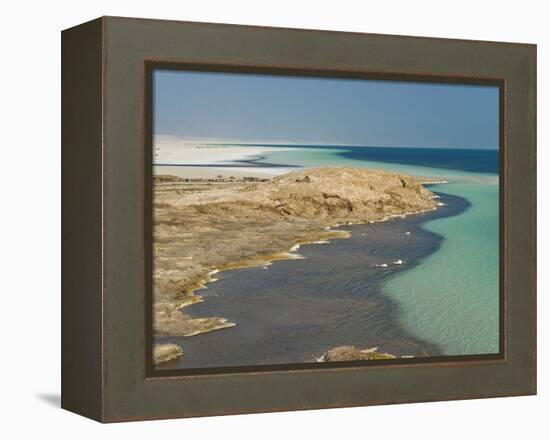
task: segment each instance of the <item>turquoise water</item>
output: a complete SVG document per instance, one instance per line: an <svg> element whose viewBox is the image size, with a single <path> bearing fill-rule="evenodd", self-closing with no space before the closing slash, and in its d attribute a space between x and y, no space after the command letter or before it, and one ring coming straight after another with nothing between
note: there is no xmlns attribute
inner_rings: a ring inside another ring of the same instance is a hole
<svg viewBox="0 0 550 440"><path fill-rule="evenodd" d="M462 215L426 222L422 228L440 235L444 238L440 250L426 258L422 264L389 280L383 291L399 304L402 323L408 331L418 337L436 344L446 355L498 353L499 349L499 275L498 184L451 183L437 186L437 192L461 196L472 204Z"/></svg>
<svg viewBox="0 0 550 440"><path fill-rule="evenodd" d="M485 172L471 172L433 167L359 160L342 157L340 149L295 149L281 148L281 150L265 155L262 162L307 167L346 165L389 170L419 176L442 178L449 183L433 186L437 192L463 197L472 205L461 215L426 222L422 227L443 237L441 247L414 268L400 272L386 281L382 291L398 304L401 323L406 330L418 338L437 345L445 355L455 355L498 353L499 349L499 194L498 175Z"/></svg>

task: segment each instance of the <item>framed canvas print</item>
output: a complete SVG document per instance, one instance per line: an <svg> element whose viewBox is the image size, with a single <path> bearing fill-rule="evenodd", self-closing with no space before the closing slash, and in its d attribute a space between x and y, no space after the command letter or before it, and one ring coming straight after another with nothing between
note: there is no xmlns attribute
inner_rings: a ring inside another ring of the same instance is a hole
<svg viewBox="0 0 550 440"><path fill-rule="evenodd" d="M63 195L62 268L62 407L103 422L534 394L536 390L535 276L536 256L536 47L532 45L105 17L62 32L62 187Z"/></svg>

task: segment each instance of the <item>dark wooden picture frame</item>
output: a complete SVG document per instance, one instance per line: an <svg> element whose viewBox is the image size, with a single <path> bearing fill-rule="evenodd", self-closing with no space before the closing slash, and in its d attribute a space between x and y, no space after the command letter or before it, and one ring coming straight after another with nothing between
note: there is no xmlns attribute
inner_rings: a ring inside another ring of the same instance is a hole
<svg viewBox="0 0 550 440"><path fill-rule="evenodd" d="M104 17L62 32L62 407L103 422L411 402L535 394L536 386L536 45L364 34ZM158 375L151 369L151 198L152 184L150 112L151 69L158 66L213 71L264 72L276 74L494 84L500 87L500 181L501 353L488 355L353 362L220 369Z"/></svg>

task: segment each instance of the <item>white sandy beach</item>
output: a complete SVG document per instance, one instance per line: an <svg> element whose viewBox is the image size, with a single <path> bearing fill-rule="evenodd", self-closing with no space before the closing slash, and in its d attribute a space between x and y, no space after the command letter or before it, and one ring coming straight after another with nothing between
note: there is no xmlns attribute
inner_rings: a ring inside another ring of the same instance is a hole
<svg viewBox="0 0 550 440"><path fill-rule="evenodd" d="M295 169L283 167L279 168L273 167L265 168L240 166L224 167L224 165L239 165L242 160L253 160L278 149L277 147L261 146L234 146L181 139L173 136L157 135L154 140L154 155L153 160L154 174L168 174L188 178L214 178L218 176L229 177L242 177L246 176L255 177L271 177L291 171Z"/></svg>

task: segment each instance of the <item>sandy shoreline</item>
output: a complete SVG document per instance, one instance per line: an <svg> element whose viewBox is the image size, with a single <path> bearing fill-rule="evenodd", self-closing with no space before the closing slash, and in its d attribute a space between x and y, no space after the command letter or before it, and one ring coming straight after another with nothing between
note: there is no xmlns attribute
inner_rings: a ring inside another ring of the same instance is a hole
<svg viewBox="0 0 550 440"><path fill-rule="evenodd" d="M260 146L240 146L216 144L182 139L171 136L160 136L154 138L153 168L154 174L172 175L187 178L211 178L221 175L226 178L233 176L238 178L247 176L258 177L271 177L289 172L293 168L283 167L246 167L245 161L256 160L272 152L280 151L280 147ZM298 150L299 146L293 149Z"/></svg>
<svg viewBox="0 0 550 440"><path fill-rule="evenodd" d="M198 290L208 289L208 284L218 281L213 275L224 271L248 268L261 267L269 267L273 262L306 258L297 252L301 246L316 244L330 244L332 239L345 239L351 236L350 232L345 230L335 230L331 228L346 226L338 223L324 227L323 234L319 230L319 235L314 239L298 241L286 251L277 252L272 254L262 255L249 260L238 262L231 262L214 268L195 284L188 292L194 295ZM392 215L377 220L373 220L363 223L354 223L350 222L346 225L353 225L379 223L389 221L395 218L403 218L414 215L417 215L437 210L437 206L432 208ZM195 303L204 301L202 297L195 295L198 300L191 302L185 302L177 309L180 310ZM236 325L236 323L232 323L226 327L230 327Z"/></svg>
<svg viewBox="0 0 550 440"><path fill-rule="evenodd" d="M202 297L194 293L200 290L208 289L208 284L218 281L213 275L224 271L258 267L269 267L273 262L306 258L297 252L301 246L315 244L329 244L331 239L345 239L351 236L349 231L343 230L335 230L331 228L343 226L342 224L336 223L325 228L313 239L298 241L287 250L270 254L259 255L251 259L237 262L230 262L214 268L210 271L202 278L193 283L187 292L195 299L185 301L176 308L181 311L184 308L203 301ZM392 215L378 220L373 220L363 223L347 223L347 225L369 224L389 221L394 218L404 218L408 216L420 214L433 211L438 208L434 208L409 212L401 214ZM209 331L235 326L238 323L232 323L226 321L224 325L208 330ZM207 331L199 331L194 334L203 333ZM192 334L187 334L184 336L192 336Z"/></svg>

